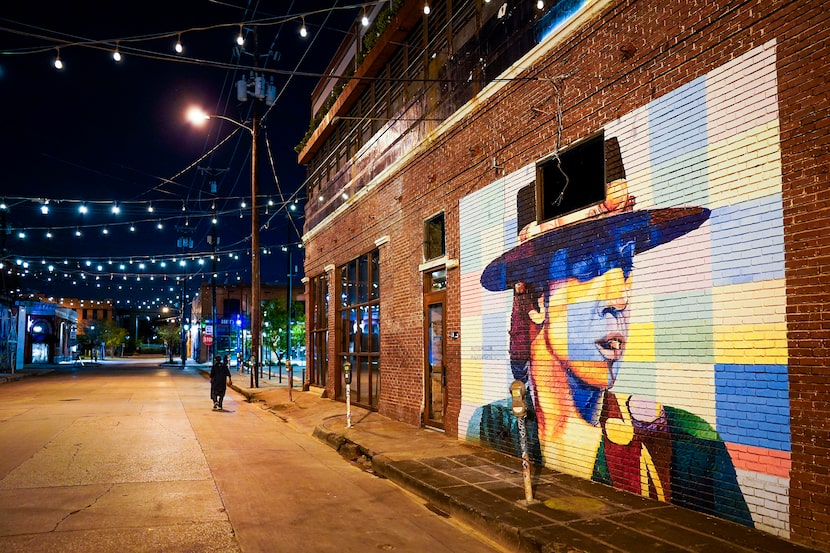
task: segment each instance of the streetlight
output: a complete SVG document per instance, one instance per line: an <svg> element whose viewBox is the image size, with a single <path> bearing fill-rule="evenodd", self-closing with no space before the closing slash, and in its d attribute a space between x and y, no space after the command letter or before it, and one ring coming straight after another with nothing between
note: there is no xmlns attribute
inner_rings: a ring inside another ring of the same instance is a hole
<svg viewBox="0 0 830 553"><path fill-rule="evenodd" d="M261 289L260 261L259 256L259 214L257 208L258 185L257 178L257 152L259 117L256 101L254 102L250 126L221 115L209 115L197 108L191 108L187 114L187 119L197 126L212 118L224 120L249 132L252 138L251 157L251 268L252 272L251 315L251 351L252 355L251 386L258 388L260 346L262 321L260 301Z"/></svg>

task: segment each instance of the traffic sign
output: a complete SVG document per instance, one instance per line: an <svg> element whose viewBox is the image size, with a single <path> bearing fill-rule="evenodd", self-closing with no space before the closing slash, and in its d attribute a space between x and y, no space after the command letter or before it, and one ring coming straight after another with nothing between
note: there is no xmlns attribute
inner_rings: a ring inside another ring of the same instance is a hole
<svg viewBox="0 0 830 553"><path fill-rule="evenodd" d="M209 346L213 344L213 336L210 334L203 334L202 339L204 345Z"/></svg>

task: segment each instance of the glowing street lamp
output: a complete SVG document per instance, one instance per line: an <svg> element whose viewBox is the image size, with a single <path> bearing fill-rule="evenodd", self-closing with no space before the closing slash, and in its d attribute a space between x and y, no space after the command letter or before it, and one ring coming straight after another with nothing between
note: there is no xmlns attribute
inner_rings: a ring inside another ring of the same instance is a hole
<svg viewBox="0 0 830 553"><path fill-rule="evenodd" d="M221 115L210 115L195 107L188 110L187 119L195 125L200 126L210 119L220 119L228 122L249 132L252 138L251 161L251 269L252 273L251 294L251 344L252 360L251 383L252 387L258 387L262 324L260 299L261 295L260 251L259 228L259 214L257 208L258 185L257 178L257 152L259 117L257 109L253 109L252 121L249 126Z"/></svg>

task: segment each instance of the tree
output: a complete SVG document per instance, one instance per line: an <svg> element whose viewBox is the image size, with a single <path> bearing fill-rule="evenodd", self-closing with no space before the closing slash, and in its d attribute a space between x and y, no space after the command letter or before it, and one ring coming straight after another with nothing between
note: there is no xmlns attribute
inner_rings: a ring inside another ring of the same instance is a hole
<svg viewBox="0 0 830 553"><path fill-rule="evenodd" d="M282 363L286 353L286 329L288 325L288 311L286 307L286 299L276 298L264 302L262 307L263 333L263 340L277 356L278 364ZM305 317L301 303L296 302L292 304L291 323L291 340L292 348L305 343Z"/></svg>
<svg viewBox="0 0 830 553"><path fill-rule="evenodd" d="M167 323L157 328L157 334L162 340L165 346L166 352L169 358L169 362L174 363L173 358L180 348L181 336L181 325L174 323Z"/></svg>
<svg viewBox="0 0 830 553"><path fill-rule="evenodd" d="M83 320L78 327L77 339L82 348L82 351L90 352L102 342L102 333L100 321L92 320Z"/></svg>
<svg viewBox="0 0 830 553"><path fill-rule="evenodd" d="M119 326L113 321L103 321L101 324L101 340L111 353L115 353L116 348L123 346L128 332L127 330Z"/></svg>

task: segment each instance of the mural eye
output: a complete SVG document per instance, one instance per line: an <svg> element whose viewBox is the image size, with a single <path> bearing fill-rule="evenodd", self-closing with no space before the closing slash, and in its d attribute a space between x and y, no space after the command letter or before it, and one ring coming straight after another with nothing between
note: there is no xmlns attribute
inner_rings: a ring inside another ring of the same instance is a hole
<svg viewBox="0 0 830 553"><path fill-rule="evenodd" d="M571 269L571 276L583 282L590 280L599 276L599 263L597 259L591 258L592 259L581 260L574 263Z"/></svg>

